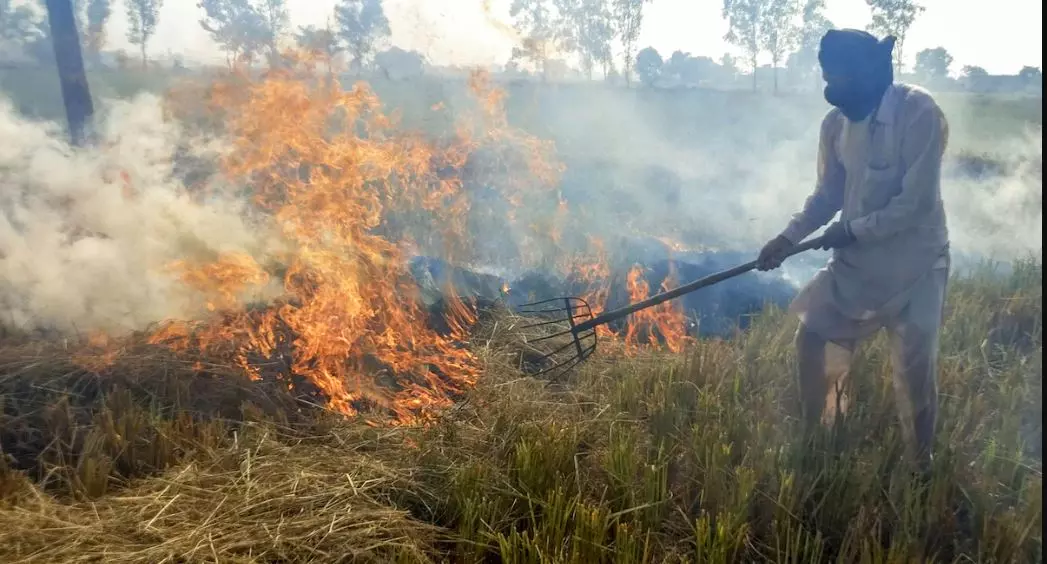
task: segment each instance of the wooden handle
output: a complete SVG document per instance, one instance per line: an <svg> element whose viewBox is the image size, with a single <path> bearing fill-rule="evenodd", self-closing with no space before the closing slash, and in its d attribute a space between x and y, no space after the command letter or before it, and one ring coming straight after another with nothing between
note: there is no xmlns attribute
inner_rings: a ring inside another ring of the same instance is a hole
<svg viewBox="0 0 1047 564"><path fill-rule="evenodd" d="M646 299L600 315L594 318L579 324L574 327L575 334L615 321L638 311L649 308L675 298L738 276L756 268L759 262L755 260L726 270L712 274L671 290L657 294ZM787 251L783 258L787 258L822 246L824 237L819 237L794 246Z"/></svg>

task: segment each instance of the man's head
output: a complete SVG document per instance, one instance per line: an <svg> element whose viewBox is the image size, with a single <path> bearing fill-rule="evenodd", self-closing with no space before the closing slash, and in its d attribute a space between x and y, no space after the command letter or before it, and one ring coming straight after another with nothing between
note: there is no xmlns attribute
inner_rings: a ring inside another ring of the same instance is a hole
<svg viewBox="0 0 1047 564"><path fill-rule="evenodd" d="M834 30L827 31L820 42L819 61L826 84L824 94L827 102L841 110L849 120L859 121L868 116L875 108L883 94L893 81L893 62L892 53L895 39L892 35L878 41L873 35L863 31L850 29Z"/></svg>

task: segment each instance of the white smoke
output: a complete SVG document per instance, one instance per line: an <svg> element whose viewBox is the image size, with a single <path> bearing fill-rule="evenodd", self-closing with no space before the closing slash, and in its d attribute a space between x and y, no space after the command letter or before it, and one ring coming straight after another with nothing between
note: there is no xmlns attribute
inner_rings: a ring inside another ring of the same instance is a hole
<svg viewBox="0 0 1047 564"><path fill-rule="evenodd" d="M0 325L25 330L45 329L66 332L127 332L170 318L193 318L204 313L204 302L176 278L169 266L176 260L212 261L221 253L244 253L263 261L272 243L268 231L246 221L244 202L219 197L201 205L171 176L177 146L186 141L180 126L164 119L160 98L144 94L128 101L114 102L98 124L98 143L89 148L72 150L65 141L65 133L54 123L36 123L20 117L6 100L0 99ZM186 144L200 151L215 151L219 146L199 142Z"/></svg>

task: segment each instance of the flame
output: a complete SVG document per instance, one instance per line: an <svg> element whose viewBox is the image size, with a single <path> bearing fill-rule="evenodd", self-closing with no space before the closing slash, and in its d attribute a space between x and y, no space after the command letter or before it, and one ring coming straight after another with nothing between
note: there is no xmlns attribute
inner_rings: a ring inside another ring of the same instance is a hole
<svg viewBox="0 0 1047 564"><path fill-rule="evenodd" d="M686 346L692 339L687 332L687 320L682 310L671 301L634 313L625 330L624 342L628 351L638 351L644 343L655 346L660 342L670 351L676 353L682 352ZM644 272L642 267L635 265L630 270L627 277L627 288L631 302L641 301L650 297L649 285L643 277ZM671 266L670 272L660 286L660 291L666 291L675 286L675 273Z"/></svg>
<svg viewBox="0 0 1047 564"><path fill-rule="evenodd" d="M621 342L627 355L634 355L644 350L656 350L663 347L672 352L681 352L694 339L687 333L688 323L682 308L672 302L665 302L654 307L636 312L626 319L625 327L620 331L616 331L605 325L596 328L599 337ZM595 317L605 311L611 288L610 266L603 242L596 238L590 238L588 251L581 256L572 257L566 264L567 278L572 282L583 286L582 296L589 304ZM626 275L626 289L630 303L641 301L650 297L650 288L644 276L644 268L635 264ZM666 291L676 286L675 264L670 260L670 272L662 282L659 291Z"/></svg>
<svg viewBox="0 0 1047 564"><path fill-rule="evenodd" d="M311 61L289 59L289 65L256 78L236 70L208 85L182 85L169 106L169 116L202 129L220 131L231 144L219 163L222 181L190 191L201 201L216 190L249 190L258 223L280 235L279 247L262 256L231 253L169 264L172 277L197 294L210 315L203 319L167 319L148 335L148 342L212 361L228 360L254 380L276 380L296 390L314 393L334 411L351 416L391 415L395 423L424 423L478 381L482 362L465 345L478 316L476 303L460 298L453 287L440 288L444 298L438 311L423 306L420 289L406 267L411 252L440 257L453 264L502 260L505 248L485 249L470 235L481 224L509 233L516 261L544 266L549 257L561 256L563 228L570 209L557 187L564 166L556 160L554 145L509 126L505 110L505 92L493 86L487 73L473 72L468 83L476 103L475 112L455 115L458 120L441 138L404 130L364 82L346 90L331 79L316 78ZM601 335L622 341L631 353L663 343L670 351L681 351L688 341L684 314L669 303L633 315L621 333L600 326ZM603 242L592 237L586 250L561 264L598 316L605 309L611 290L610 264ZM113 362L121 349L117 340L93 336L83 362L96 366ZM649 288L636 267L627 276L627 289L632 300L647 298ZM495 192L503 207L472 205L477 192ZM135 197L131 180L124 172L125 197Z"/></svg>
<svg viewBox="0 0 1047 564"><path fill-rule="evenodd" d="M379 98L362 82L346 91L332 81L309 79L308 68L300 66L271 72L259 80L237 73L210 86L202 123L222 124L234 147L220 163L229 185L251 186L255 206L267 216L287 244L279 265L263 265L247 255L225 255L203 264L180 261L169 266L179 279L202 296L214 317L203 321L169 320L151 335L149 341L179 350L227 357L253 378L306 382L319 391L331 409L349 415L378 412L393 414L398 423L422 422L476 382L482 368L476 356L462 345L477 317L476 306L459 298L452 287L443 288L445 331L436 331L407 270L407 249L418 248L453 261L476 258L467 233L472 210L467 184L496 184L508 207L508 224L524 234L520 254L541 257L558 236L557 220L566 210L555 188L563 169L552 157L552 145L510 128L504 114L504 93L494 88L485 73L473 73L468 84L478 103L477 114L457 125L451 138L437 141L401 129L395 117L383 113ZM282 296L260 308L247 308L245 298L273 281L279 281ZM187 111L184 92L174 113Z"/></svg>

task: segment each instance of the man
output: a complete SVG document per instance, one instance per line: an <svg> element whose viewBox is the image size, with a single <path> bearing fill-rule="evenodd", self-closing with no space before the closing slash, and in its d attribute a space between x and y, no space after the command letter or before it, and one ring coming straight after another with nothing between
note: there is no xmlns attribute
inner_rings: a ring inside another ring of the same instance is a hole
<svg viewBox="0 0 1047 564"><path fill-rule="evenodd" d="M940 189L940 172L949 129L941 109L924 89L894 83L892 62L893 36L881 40L858 30L830 30L821 40L819 58L826 84L824 98L834 107L822 120L815 190L783 232L762 249L757 262L761 270L777 269L787 251L840 214L840 219L825 230L823 249L833 249L832 259L797 296L790 308L802 321L796 338L799 360L799 386L805 422L829 424L846 407L843 391L855 345L885 327L891 335L895 389L903 432L912 455L925 467L930 461L937 408L936 371L940 324L950 266L948 233Z"/></svg>

